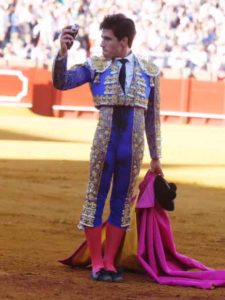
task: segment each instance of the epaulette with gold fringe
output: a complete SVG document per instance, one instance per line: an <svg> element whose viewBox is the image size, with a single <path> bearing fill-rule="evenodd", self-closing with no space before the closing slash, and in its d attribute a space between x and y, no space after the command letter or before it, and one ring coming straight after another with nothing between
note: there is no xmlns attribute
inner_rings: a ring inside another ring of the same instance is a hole
<svg viewBox="0 0 225 300"><path fill-rule="evenodd" d="M104 71L110 66L111 62L111 60L106 60L102 55L101 57L97 56L94 56L88 59L88 63L90 64L91 69L96 70L94 71L100 72L100 73Z"/></svg>
<svg viewBox="0 0 225 300"><path fill-rule="evenodd" d="M160 74L160 69L153 63L151 61L144 58L137 57L138 61L140 65L143 70L144 71L150 76L156 76Z"/></svg>

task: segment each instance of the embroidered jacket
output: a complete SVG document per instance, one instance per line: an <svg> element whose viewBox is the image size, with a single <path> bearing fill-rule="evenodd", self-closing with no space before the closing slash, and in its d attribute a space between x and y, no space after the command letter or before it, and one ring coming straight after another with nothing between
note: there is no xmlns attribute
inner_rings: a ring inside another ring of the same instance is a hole
<svg viewBox="0 0 225 300"><path fill-rule="evenodd" d="M118 81L119 72L119 68L114 60L107 60L103 57L97 57L95 56L88 59L86 63L82 65L76 65L67 71L67 57L58 59L56 58L53 67L53 83L55 88L62 90L74 88L83 84L89 82L96 108L103 106L125 106L140 107L145 110L145 124L146 134L150 152L151 158L155 159L160 157L161 151L160 144L161 140L160 135L160 122L159 107L160 103L159 86L159 68L151 62L140 58L138 56L134 56L134 68L133 77L128 91L125 95Z"/></svg>

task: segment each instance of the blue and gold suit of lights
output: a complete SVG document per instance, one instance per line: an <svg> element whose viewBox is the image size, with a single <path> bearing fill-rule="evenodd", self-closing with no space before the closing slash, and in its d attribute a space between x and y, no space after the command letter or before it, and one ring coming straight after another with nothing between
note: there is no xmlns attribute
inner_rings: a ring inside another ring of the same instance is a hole
<svg viewBox="0 0 225 300"><path fill-rule="evenodd" d="M59 59L56 58L53 68L53 83L55 88L62 90L74 88L83 84L89 82L95 105L99 110L99 118L91 150L90 161L90 170L87 190L79 225L77 227L82 228L85 226L96 227L102 224L102 216L106 198L112 182L112 191L110 201L110 213L108 222L117 227L128 227L130 223L130 206L132 198L134 186L139 173L144 151L144 131L146 134L151 158L156 159L160 157L160 126L159 105L160 101L159 92L159 69L151 62L134 55L134 63L133 78L127 93L124 93L118 81L119 73L119 68L114 60L107 60L102 57L91 57L84 65L76 65L67 71L67 58Z"/></svg>

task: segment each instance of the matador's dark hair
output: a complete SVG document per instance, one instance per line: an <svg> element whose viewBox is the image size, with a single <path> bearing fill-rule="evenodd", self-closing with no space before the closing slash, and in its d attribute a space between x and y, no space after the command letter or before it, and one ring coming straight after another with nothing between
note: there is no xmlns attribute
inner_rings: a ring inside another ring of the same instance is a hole
<svg viewBox="0 0 225 300"><path fill-rule="evenodd" d="M129 47L131 47L136 33L135 25L132 19L127 18L125 15L121 14L114 14L105 16L100 25L100 29L108 29L112 30L115 36L116 36L118 40L122 40L125 37L129 38L128 39L128 43Z"/></svg>

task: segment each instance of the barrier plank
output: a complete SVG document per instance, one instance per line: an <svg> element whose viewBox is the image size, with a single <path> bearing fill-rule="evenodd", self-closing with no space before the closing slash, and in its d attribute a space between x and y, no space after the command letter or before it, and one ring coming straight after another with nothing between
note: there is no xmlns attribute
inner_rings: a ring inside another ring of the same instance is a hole
<svg viewBox="0 0 225 300"><path fill-rule="evenodd" d="M51 72L46 69L34 68L10 67L11 75L4 74L0 68L0 78L1 82L0 89L0 104L3 104L3 97L7 98L6 104L15 101L15 104L29 104L33 106L33 111L39 114L51 116L74 116L79 117L85 114L89 117L96 117L97 113L93 109L93 98L88 83L77 88L66 91L58 91L52 86ZM160 78L161 103L162 117L162 121L174 122L191 123L195 122L203 124L207 123L220 124L225 124L222 117L225 113L225 81L199 81L193 78L181 78L177 79L171 78ZM197 113L208 114L206 117L197 115ZM11 97L15 97L14 101Z"/></svg>

